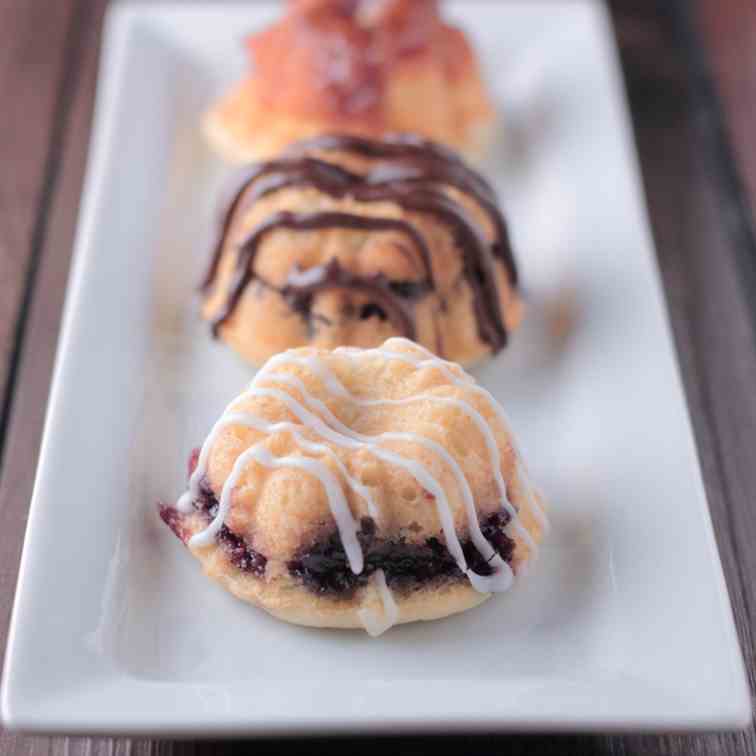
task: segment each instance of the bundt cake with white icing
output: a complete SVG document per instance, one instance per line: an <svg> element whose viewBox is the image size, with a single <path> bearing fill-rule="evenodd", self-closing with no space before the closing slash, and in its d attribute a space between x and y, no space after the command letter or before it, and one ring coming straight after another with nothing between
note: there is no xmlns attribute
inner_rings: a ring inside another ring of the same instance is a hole
<svg viewBox="0 0 756 756"><path fill-rule="evenodd" d="M435 619L474 607L493 593L507 590L535 554L547 526L540 495L533 489L501 408L492 397L457 365L443 360L404 338L392 338L378 348L294 349L272 358L258 373L248 388L232 401L192 460L189 489L174 506L161 506L161 517L201 563L205 572L232 593L286 621L315 627L364 628L375 636L396 623Z"/></svg>

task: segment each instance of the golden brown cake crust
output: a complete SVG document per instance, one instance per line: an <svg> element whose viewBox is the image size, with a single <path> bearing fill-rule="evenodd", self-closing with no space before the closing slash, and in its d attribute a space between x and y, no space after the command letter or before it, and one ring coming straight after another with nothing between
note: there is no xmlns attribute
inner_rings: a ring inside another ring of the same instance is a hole
<svg viewBox="0 0 756 756"><path fill-rule="evenodd" d="M373 0L369 2L332 0L290 2L287 13L275 24L247 39L253 71L214 105L205 118L205 130L213 146L232 163L269 158L291 142L306 137L336 130L368 137L401 131L417 133L452 146L472 157L482 154L493 120L493 111L482 82L476 58L462 31L441 21L435 0Z"/></svg>
<svg viewBox="0 0 756 756"><path fill-rule="evenodd" d="M384 140L368 140L341 135L328 135L293 145L281 158L253 166L227 209L205 284L204 316L213 324L214 332L255 365L284 349L306 345L328 348L344 345L371 347L396 334L412 338L443 357L469 365L504 347L507 334L519 324L522 306L516 287L516 271L505 224L491 187L449 150L413 137L399 136Z"/></svg>
<svg viewBox="0 0 756 756"><path fill-rule="evenodd" d="M270 361L251 387L233 402L205 444L199 462L203 488L193 507L165 508L162 516L201 563L206 573L240 598L292 623L327 627L363 627L366 607L381 615L380 593L373 579L359 580L344 572L344 582L319 582L303 568L312 554L345 570L343 559L351 559L348 545L343 547L341 568L333 552L344 545L344 523L355 521L365 565L379 566L377 559L398 547L405 562L421 554L415 566L422 578L396 572L390 561L380 562L398 612L392 623L438 618L473 607L487 598L487 590L477 590L450 561L444 570L428 571L422 559L450 560L451 538L461 544L469 564L478 571L495 562L475 556L473 523L495 523L485 534L516 575L532 557L545 528L539 495L530 487L507 425L491 399L454 364L440 362L407 340L391 339L378 351L293 350ZM196 539L223 506L224 487L228 489L228 509L222 513L223 527L215 538ZM333 494L316 470L332 474L345 498L346 514L335 514ZM513 514L502 517L504 495ZM326 425L308 421L307 412ZM466 499L462 480L469 488L470 500Z"/></svg>

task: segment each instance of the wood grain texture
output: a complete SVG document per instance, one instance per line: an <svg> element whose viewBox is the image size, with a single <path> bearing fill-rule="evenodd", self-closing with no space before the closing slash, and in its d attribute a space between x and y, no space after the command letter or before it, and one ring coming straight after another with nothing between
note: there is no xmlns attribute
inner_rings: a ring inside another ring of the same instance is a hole
<svg viewBox="0 0 756 756"><path fill-rule="evenodd" d="M741 216L734 226L731 187L723 188L722 153L715 130L700 127L708 119L721 117L697 91L688 60L690 40L680 33L679 20L667 2L616 0L611 4L619 38L653 229L679 358L722 558L752 685L755 661L752 633L756 616L756 525L750 505L756 491L756 471L752 450L756 444L756 354L753 326L754 304L740 272L749 247ZM56 0L55 17L64 29L44 66L42 90L58 96L39 117L37 158L22 150L12 159L33 161L46 195L29 190L6 219L0 204L0 224L27 224L28 234L9 237L21 270L32 257L29 239L37 238L38 270L29 299L0 486L0 629L5 633L43 418L86 153L96 71L99 31L104 1ZM667 735L548 737L470 737L257 741L253 744L112 739L31 738L5 733L0 736L0 754L30 754L174 756L243 753L310 753L322 750L332 754L448 752L485 754L632 755L756 755L756 738L752 729L744 733L700 736ZM8 80L4 42L29 23L20 6L28 3L0 1L0 84ZM740 150L747 150L747 131L754 126L753 111L742 105L733 111L725 95L730 130ZM702 0L699 20L713 14L752 8L745 0ZM0 279L0 295L10 292L19 308L23 274L7 284ZM737 60L711 69L718 82L727 77L728 66L738 71ZM749 23L756 38L756 19L742 10L736 23ZM11 84L19 103L26 102L17 84ZM64 82L66 107L60 106L60 82ZM741 159L747 172L747 160L756 160L753 152ZM741 43L739 55L747 60L747 45ZM737 83L729 83L731 93L742 94ZM0 371L6 362L0 339ZM0 175L0 201L6 190ZM28 6L50 7L39 0Z"/></svg>
<svg viewBox="0 0 756 756"><path fill-rule="evenodd" d="M64 295L87 149L97 66L98 42L104 3L56 2L48 6L67 10L59 22L65 54L61 51L58 70L49 74L61 103L47 119L47 143L38 150L20 146L27 162L47 163L47 201L25 210L36 212L34 232L38 247L26 252L36 267L29 307L19 315L25 319L24 328L16 334L23 339L7 433L0 488L0 623L4 648L22 541L19 535L24 531L38 450ZM39 754L55 750L55 742L40 738L28 738L4 732L0 738L0 755L20 753ZM0 25L0 49L6 36L13 36L15 29ZM42 59L55 51L36 50L34 55ZM28 3L39 9L48 7L47 3ZM51 22L37 18L41 26ZM33 45L31 33L26 45Z"/></svg>
<svg viewBox="0 0 756 756"><path fill-rule="evenodd" d="M750 0L728 0L727 12L723 12L723 4L718 0L701 0L697 7L697 16L702 36L705 41L712 72L716 80L723 107L724 116L742 177L746 184L752 210L756 211L756 149L754 145L754 125L756 121L756 4Z"/></svg>
<svg viewBox="0 0 756 756"><path fill-rule="evenodd" d="M47 4L0 0L0 163L0 328L0 438L7 424L10 394L9 388L17 362L18 329L23 327L24 318L19 318L19 312L27 311L30 288L26 282L32 282L41 245L41 226L37 221L45 212L51 198L58 166L50 148L55 124L61 123L68 104L62 92L70 67L72 25L74 20L74 4L69 2Z"/></svg>

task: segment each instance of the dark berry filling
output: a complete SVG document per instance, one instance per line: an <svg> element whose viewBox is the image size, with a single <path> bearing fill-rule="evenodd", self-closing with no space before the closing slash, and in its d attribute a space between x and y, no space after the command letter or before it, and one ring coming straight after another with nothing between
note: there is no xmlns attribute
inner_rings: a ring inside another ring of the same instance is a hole
<svg viewBox="0 0 756 756"><path fill-rule="evenodd" d="M378 538L374 521L368 517L361 519L358 537L365 559L364 569L358 576L352 572L339 536L337 532L300 554L287 565L291 575L301 580L306 587L316 593L347 597L360 587L366 585L371 575L378 569L383 570L388 584L393 588L410 588L417 584L440 579L449 580L461 580L464 576L444 544L437 537L430 538L421 543L409 542L404 539L388 540ZM225 551L231 563L239 569L260 576L264 575L267 558L247 545L242 537L234 533L225 524L218 533L217 542ZM481 523L482 534L506 563L511 563L515 546L514 542L504 531L511 518L508 513L501 511L488 516ZM462 542L462 548L469 567L480 575L490 575L494 570L469 538ZM180 539L186 543L191 535L184 523L184 516L174 508L160 505L160 516ZM217 514L219 503L207 482L203 480L194 507L210 520ZM189 466L190 475L196 466L198 453L195 449L190 459Z"/></svg>
<svg viewBox="0 0 756 756"><path fill-rule="evenodd" d="M217 538L218 542L224 549L231 563L239 569L245 572L250 572L259 576L264 575L267 558L258 552L248 547L242 538L232 532L224 525L219 532Z"/></svg>
<svg viewBox="0 0 756 756"><path fill-rule="evenodd" d="M184 516L176 508L158 502L158 508L159 514L162 520L183 543L187 543L192 533L187 529Z"/></svg>
<svg viewBox="0 0 756 756"><path fill-rule="evenodd" d="M436 538L427 539L424 543L410 543L403 539L390 541L376 538L374 522L369 518L363 518L358 536L365 558L363 572L356 576L351 570L338 534L334 533L328 540L319 543L288 563L290 573L302 580L306 587L317 593L347 596L357 588L366 584L370 576L378 569L383 570L388 584L392 587L408 587L412 584L440 579L463 579L463 574L444 544ZM510 519L508 514L501 512L489 516L480 526L484 536L506 562L511 562L515 544L503 531ZM477 574L490 575L493 570L471 541L467 540L461 544L468 564Z"/></svg>
<svg viewBox="0 0 756 756"><path fill-rule="evenodd" d="M245 572L249 572L261 577L264 573L267 560L265 556L247 546L243 539L231 531L223 524L217 536L217 542L224 550L230 562L239 569ZM159 513L161 518L181 541L186 544L193 534L186 524L186 516L175 508L160 504ZM209 508L202 511L208 514L208 521L214 516ZM217 511L217 502L215 507Z"/></svg>
<svg viewBox="0 0 756 756"><path fill-rule="evenodd" d="M232 532L227 526L223 525L217 534L217 542L225 551L230 562L240 570L260 576L264 574L267 558L263 555L247 546L243 538ZM187 543L191 535L185 521L185 516L175 508L159 504L159 510L160 516L166 524L182 542ZM207 516L208 522L214 518L218 510L219 502L204 478L199 484L199 495L194 502L195 509ZM188 463L188 472L190 477L196 467L200 450L197 448L192 451Z"/></svg>

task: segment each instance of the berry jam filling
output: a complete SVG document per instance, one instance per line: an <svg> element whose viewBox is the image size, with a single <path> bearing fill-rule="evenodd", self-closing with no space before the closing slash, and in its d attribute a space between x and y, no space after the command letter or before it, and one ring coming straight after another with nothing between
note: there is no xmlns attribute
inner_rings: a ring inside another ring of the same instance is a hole
<svg viewBox="0 0 756 756"><path fill-rule="evenodd" d="M444 544L436 538L427 539L424 543L409 543L403 540L391 541L376 539L373 519L363 517L358 537L366 559L362 574L355 575L350 568L338 534L334 533L328 540L320 543L288 563L290 573L303 581L305 586L315 593L348 596L357 588L366 585L370 576L378 569L383 570L389 587L409 587L413 584L440 579L463 579L463 574ZM506 562L511 562L515 544L503 531L511 517L502 511L489 516L481 525L483 535ZM468 564L478 574L489 575L494 571L469 538L461 544Z"/></svg>
<svg viewBox="0 0 756 756"><path fill-rule="evenodd" d="M316 593L348 597L358 588L366 585L371 575L378 569L383 570L388 585L393 588L409 588L416 584L438 579L461 580L464 576L444 544L437 538L430 538L421 543L411 543L404 540L383 540L377 537L375 522L367 516L360 521L360 530L357 534L365 559L363 572L356 576L351 570L338 533L334 532L328 539L303 552L287 565L291 575L301 580L308 589ZM234 533L224 524L218 533L217 542L225 551L230 562L239 569L262 577L265 571L267 558L247 545L242 537ZM497 512L487 517L480 525L482 534L504 561L511 564L515 545L504 531L511 518L507 512ZM199 487L199 495L194 502L195 509L205 515L210 522L216 515L220 504L206 481L202 480ZM485 576L492 574L493 569L468 538L461 545L468 565L475 573ZM160 516L177 536L186 543L191 536L184 523L184 516L172 507L160 506ZM194 451L189 462L189 472L192 473L197 463L198 451Z"/></svg>
<svg viewBox="0 0 756 756"><path fill-rule="evenodd" d="M219 531L216 539L218 543L224 550L230 562L240 570L254 574L260 577L264 574L267 558L263 555L247 546L244 539L232 532L227 526L223 525ZM192 535L185 524L185 516L175 508L160 504L159 512L162 519L180 540L187 544ZM199 486L199 495L193 503L196 510L206 515L208 522L212 520L217 514L219 503L207 481L203 479ZM188 463L188 471L190 477L198 462L200 450L197 448L192 451Z"/></svg>
<svg viewBox="0 0 756 756"><path fill-rule="evenodd" d="M218 542L224 549L231 563L239 569L245 572L249 572L261 577L264 575L267 558L261 554L248 547L242 538L232 532L224 525L219 532L217 538Z"/></svg>
<svg viewBox="0 0 756 756"><path fill-rule="evenodd" d="M159 503L158 508L159 514L162 520L185 545L191 537L191 533L186 526L185 519L181 512L174 507Z"/></svg>
<svg viewBox="0 0 756 756"><path fill-rule="evenodd" d="M263 555L247 546L243 538L230 530L226 525L222 525L217 536L217 542L225 550L230 562L240 570L262 576L268 559ZM205 480L200 483L200 496L194 503L195 507L207 515L209 520L215 519L220 504Z"/></svg>

